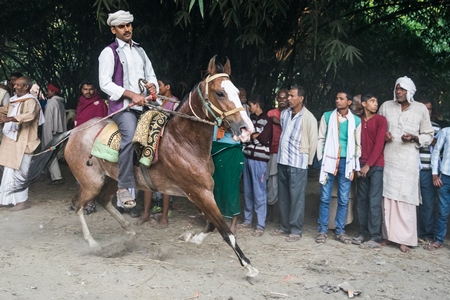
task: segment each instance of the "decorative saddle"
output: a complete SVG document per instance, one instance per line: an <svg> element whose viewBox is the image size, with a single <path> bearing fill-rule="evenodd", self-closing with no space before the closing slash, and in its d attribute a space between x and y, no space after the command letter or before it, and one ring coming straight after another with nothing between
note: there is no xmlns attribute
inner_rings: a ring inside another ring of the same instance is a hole
<svg viewBox="0 0 450 300"><path fill-rule="evenodd" d="M150 110L140 115L132 143L140 163L148 167L157 159L157 149L160 136L162 130L167 121L167 115L158 111ZM100 131L95 139L91 152L93 156L115 163L118 163L118 155L120 147L121 136L117 124L113 122L110 122Z"/></svg>

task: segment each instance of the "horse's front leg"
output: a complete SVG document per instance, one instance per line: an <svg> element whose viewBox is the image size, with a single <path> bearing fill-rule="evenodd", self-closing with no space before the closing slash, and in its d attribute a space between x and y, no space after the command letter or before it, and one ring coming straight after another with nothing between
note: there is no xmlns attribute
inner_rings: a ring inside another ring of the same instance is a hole
<svg viewBox="0 0 450 300"><path fill-rule="evenodd" d="M250 262L246 257L236 242L236 238L229 228L217 206L212 191L205 189L197 193L194 192L188 193L190 201L194 203L205 215L208 221L214 225L207 228L205 228L205 232L200 233L191 237L190 241L197 244L199 241L200 245L208 235L212 227L215 226L223 238L233 250L237 256L241 265L248 269L246 276L253 277L258 275L258 270L252 266Z"/></svg>
<svg viewBox="0 0 450 300"><path fill-rule="evenodd" d="M94 240L88 228L86 221L84 217L84 213L83 209L80 208L77 212L77 214L81 223L82 227L83 234L84 238L88 243L91 248L100 246L100 244Z"/></svg>
<svg viewBox="0 0 450 300"><path fill-rule="evenodd" d="M117 210L109 200L104 206L104 207L119 223L124 230L129 234L134 235L136 234L134 230L131 229L130 224Z"/></svg>

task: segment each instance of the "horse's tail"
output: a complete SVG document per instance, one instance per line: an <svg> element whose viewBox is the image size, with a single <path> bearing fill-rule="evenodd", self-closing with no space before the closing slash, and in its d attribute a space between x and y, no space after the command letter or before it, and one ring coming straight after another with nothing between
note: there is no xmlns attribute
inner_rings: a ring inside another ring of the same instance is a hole
<svg viewBox="0 0 450 300"><path fill-rule="evenodd" d="M15 177L15 182L13 187L8 194L16 193L22 191L26 189L34 182L40 177L40 175L54 158L57 157L58 152L65 143L65 141L71 133L71 130L55 135L51 141L44 149L47 149L51 151L44 151L37 155L33 156L29 168L28 173L24 173L20 174L20 178Z"/></svg>

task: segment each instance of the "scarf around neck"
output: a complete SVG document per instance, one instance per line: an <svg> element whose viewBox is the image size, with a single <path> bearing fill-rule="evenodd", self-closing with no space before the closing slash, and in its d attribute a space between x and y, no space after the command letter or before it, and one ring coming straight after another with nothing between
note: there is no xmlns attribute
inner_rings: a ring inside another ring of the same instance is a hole
<svg viewBox="0 0 450 300"><path fill-rule="evenodd" d="M44 116L39 102L32 94L28 93L20 97L16 95L10 98L10 104L13 108L10 113L8 113L7 117L14 117L21 114L21 108L24 102L29 100L33 100L37 102L39 109L39 118L38 125L42 125L45 121ZM3 133L11 139L17 141L19 130L20 130L19 125L17 122L10 121L10 122L5 123L3 129Z"/></svg>
<svg viewBox="0 0 450 300"><path fill-rule="evenodd" d="M331 115L328 124L327 137L325 143L324 151L321 168L319 182L324 185L325 185L330 174L336 175L340 156L339 152L340 145L339 140L338 113L336 108ZM348 124L348 130L347 134L348 138L347 143L347 151L346 160L345 177L350 180L353 180L353 171L360 169L359 161L356 157L355 130L356 129L354 116L349 109L347 116Z"/></svg>

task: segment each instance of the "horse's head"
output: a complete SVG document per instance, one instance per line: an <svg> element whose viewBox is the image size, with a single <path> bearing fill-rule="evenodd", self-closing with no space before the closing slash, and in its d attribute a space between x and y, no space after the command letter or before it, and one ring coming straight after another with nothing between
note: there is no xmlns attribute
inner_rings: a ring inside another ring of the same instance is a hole
<svg viewBox="0 0 450 300"><path fill-rule="evenodd" d="M253 124L243 108L238 94L239 92L228 76L231 74L231 66L228 57L225 66L217 65L215 61L216 55L210 61L208 67L208 76L203 83L204 85L205 98L210 101L210 107L213 112L208 114L212 114L215 120L220 123L223 122L223 126L231 131L234 140L245 142L249 141L250 137L254 130Z"/></svg>

